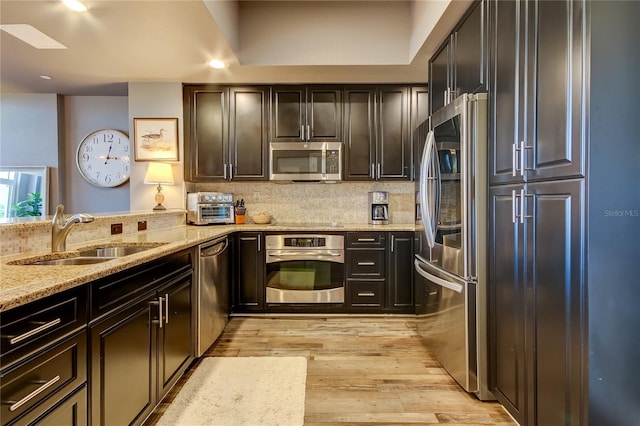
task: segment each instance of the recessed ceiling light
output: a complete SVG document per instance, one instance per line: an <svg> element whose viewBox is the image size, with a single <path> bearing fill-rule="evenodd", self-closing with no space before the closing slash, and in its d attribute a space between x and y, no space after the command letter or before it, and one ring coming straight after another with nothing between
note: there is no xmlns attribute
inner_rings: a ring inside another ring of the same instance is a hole
<svg viewBox="0 0 640 426"><path fill-rule="evenodd" d="M74 11L79 12L83 12L87 11L87 7L84 4L77 0L61 0L64 4L65 6Z"/></svg>
<svg viewBox="0 0 640 426"><path fill-rule="evenodd" d="M41 75L40 78L46 80L52 80L52 77L48 75Z"/></svg>
<svg viewBox="0 0 640 426"><path fill-rule="evenodd" d="M214 59L208 62L209 66L216 69L221 69L226 68L226 64L220 60L216 59Z"/></svg>
<svg viewBox="0 0 640 426"><path fill-rule="evenodd" d="M28 24L5 24L0 25L0 29L29 44L39 49L67 49L67 47Z"/></svg>

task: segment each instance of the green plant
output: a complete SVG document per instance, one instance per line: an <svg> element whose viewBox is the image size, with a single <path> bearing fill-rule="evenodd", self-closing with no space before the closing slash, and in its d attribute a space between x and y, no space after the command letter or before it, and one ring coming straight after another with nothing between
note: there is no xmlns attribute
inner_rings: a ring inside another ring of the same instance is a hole
<svg viewBox="0 0 640 426"><path fill-rule="evenodd" d="M16 211L16 216L20 217L31 216L41 216L42 200L40 193L28 193L28 199L21 201L16 204L12 205L12 210Z"/></svg>

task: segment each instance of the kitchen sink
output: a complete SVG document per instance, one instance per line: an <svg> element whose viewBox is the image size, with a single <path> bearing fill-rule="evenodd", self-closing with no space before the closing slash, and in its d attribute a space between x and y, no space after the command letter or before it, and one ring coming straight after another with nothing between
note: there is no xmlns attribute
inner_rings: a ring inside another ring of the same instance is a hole
<svg viewBox="0 0 640 426"><path fill-rule="evenodd" d="M78 250L78 255L74 256L69 253L54 253L47 256L43 260L43 256L35 257L8 262L8 264L17 265L87 265L100 263L145 251L162 245L167 243L156 243L134 244L128 245L125 243L117 243L112 245L96 246L83 248Z"/></svg>
<svg viewBox="0 0 640 426"><path fill-rule="evenodd" d="M80 256L83 257L106 258L110 258L121 257L133 254L142 252L150 249L157 246L146 246L134 245L132 246L123 246L103 247L99 247L80 251Z"/></svg>
<svg viewBox="0 0 640 426"><path fill-rule="evenodd" d="M24 264L27 265L61 265L65 266L74 265L86 265L100 263L108 261L113 258L85 257L73 257L71 258L53 259L36 261Z"/></svg>

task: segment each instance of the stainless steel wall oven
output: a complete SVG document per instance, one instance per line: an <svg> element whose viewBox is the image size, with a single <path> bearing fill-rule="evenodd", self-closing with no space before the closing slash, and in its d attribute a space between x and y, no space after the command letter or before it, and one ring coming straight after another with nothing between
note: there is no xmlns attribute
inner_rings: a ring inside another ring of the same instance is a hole
<svg viewBox="0 0 640 426"><path fill-rule="evenodd" d="M343 235L315 234L284 234L280 235L267 235L265 239L266 247L266 303L286 304L305 303L342 304L344 300L344 239Z"/></svg>

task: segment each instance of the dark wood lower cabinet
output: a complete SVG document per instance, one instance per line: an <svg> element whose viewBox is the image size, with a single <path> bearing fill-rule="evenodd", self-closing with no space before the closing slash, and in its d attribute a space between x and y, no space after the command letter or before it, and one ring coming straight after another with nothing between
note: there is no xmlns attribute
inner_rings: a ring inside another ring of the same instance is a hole
<svg viewBox="0 0 640 426"><path fill-rule="evenodd" d="M264 237L263 233L259 232L243 232L238 233L236 242L237 252L235 256L236 261L234 286L233 291L233 308L236 312L255 311L263 311L265 306L265 290L264 286L265 276Z"/></svg>
<svg viewBox="0 0 640 426"><path fill-rule="evenodd" d="M408 313L414 313L413 267L413 248L414 232L395 232L389 234L388 242L389 246L388 251L387 275L388 279L387 285L386 306L387 312Z"/></svg>
<svg viewBox="0 0 640 426"><path fill-rule="evenodd" d="M173 384L183 373L191 362L192 320L192 272L189 267L181 273L164 278L156 274L169 262L190 258L175 256L141 272L154 284L148 284L148 293L132 303L125 298L121 308L114 310L90 323L90 388L91 424L103 426L118 425L138 425L144 421ZM94 285L101 288L105 285L101 282ZM132 276L141 271L130 271Z"/></svg>

